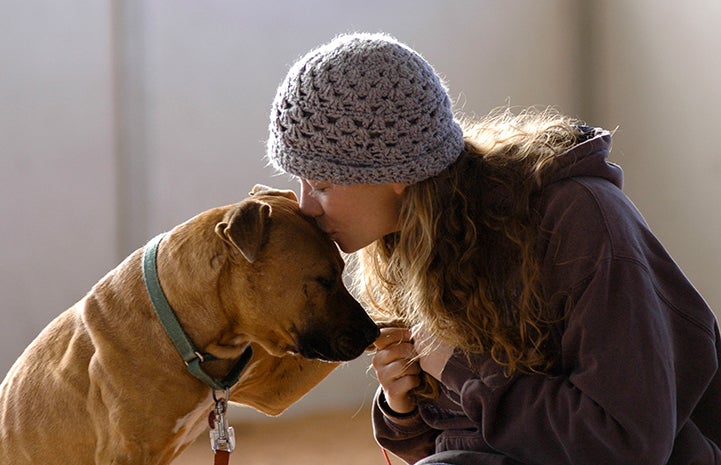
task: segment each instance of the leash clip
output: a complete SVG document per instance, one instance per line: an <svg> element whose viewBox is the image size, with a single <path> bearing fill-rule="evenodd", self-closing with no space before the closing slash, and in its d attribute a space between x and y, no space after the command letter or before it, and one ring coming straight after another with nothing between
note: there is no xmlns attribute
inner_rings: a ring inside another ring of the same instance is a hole
<svg viewBox="0 0 721 465"><path fill-rule="evenodd" d="M211 429L209 433L212 451L216 452L221 451L229 453L233 451L235 447L235 439L234 428L228 425L226 417L227 407L227 400L229 397L229 388L226 388L224 397L220 397L216 394L217 390L213 390L213 398L215 401L215 406L209 415L209 424Z"/></svg>

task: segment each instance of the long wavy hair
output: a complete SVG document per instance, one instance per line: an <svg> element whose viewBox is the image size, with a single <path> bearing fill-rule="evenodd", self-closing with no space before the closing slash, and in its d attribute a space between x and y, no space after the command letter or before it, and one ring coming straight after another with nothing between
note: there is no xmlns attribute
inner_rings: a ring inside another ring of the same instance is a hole
<svg viewBox="0 0 721 465"><path fill-rule="evenodd" d="M546 372L552 367L552 356L543 348L549 336L548 327L553 317L549 315L540 284L540 267L537 246L539 219L535 204L543 173L554 164L556 157L576 144L580 122L550 109L540 110L528 109L516 114L506 107L493 112L482 119L464 122L465 149L457 161L441 174L406 188L402 201L399 232L387 235L358 253L355 284L377 320L401 320L406 326L421 325L425 332L467 352L487 354L509 374L519 370L526 372Z"/></svg>

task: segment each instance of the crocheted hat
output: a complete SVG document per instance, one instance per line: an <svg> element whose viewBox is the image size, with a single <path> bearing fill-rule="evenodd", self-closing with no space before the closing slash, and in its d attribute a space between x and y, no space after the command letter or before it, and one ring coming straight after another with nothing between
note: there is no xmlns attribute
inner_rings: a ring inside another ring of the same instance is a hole
<svg viewBox="0 0 721 465"><path fill-rule="evenodd" d="M271 109L267 155L270 161L277 169L305 179L343 184L378 184L392 182L412 184L436 175L455 161L463 149L463 132L453 117L451 103L446 89L430 64L410 48L385 34L351 34L341 36L307 54L294 64L278 89Z"/></svg>

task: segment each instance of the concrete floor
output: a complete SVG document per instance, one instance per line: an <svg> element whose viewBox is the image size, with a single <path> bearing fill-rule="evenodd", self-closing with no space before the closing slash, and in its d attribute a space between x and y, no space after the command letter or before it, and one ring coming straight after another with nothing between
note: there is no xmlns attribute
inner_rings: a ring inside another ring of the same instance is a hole
<svg viewBox="0 0 721 465"><path fill-rule="evenodd" d="M320 463L332 465L386 465L382 452L373 437L369 410L344 411L287 418L280 417L257 422L233 423L236 439L236 448L230 457L230 465L316 465ZM187 449L172 465L213 465L213 455L207 434L203 434L194 445ZM401 465L405 463L391 455L391 465Z"/></svg>

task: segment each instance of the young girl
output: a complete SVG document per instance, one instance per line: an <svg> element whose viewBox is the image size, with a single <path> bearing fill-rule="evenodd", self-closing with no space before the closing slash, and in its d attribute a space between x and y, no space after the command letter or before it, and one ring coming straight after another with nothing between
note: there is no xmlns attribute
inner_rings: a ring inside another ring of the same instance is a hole
<svg viewBox="0 0 721 465"><path fill-rule="evenodd" d="M359 280L367 304L380 319L399 321L398 327L382 329L373 362L380 384L373 411L374 433L379 444L411 464L721 464L721 341L714 315L652 233L639 212L621 190L622 171L608 160L612 134L551 111L497 112L462 127L453 115L446 89L432 67L417 53L387 35L354 34L342 36L302 57L290 70L273 101L267 156L276 167L301 179L301 208L348 253L357 252Z"/></svg>

